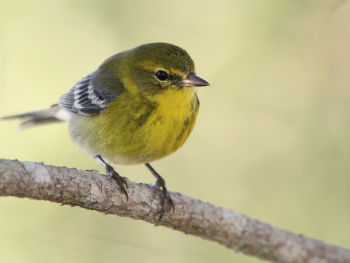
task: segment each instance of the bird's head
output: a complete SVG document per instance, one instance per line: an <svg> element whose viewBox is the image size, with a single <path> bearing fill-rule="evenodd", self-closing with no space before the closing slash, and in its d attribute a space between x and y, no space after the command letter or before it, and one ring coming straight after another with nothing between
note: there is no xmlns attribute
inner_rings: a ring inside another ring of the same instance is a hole
<svg viewBox="0 0 350 263"><path fill-rule="evenodd" d="M163 43L152 43L139 46L129 51L130 67L130 72L133 80L141 91L150 95L159 93L165 90L172 89L176 89L180 90L186 88L191 88L199 86L209 86L208 82L195 75L195 71L194 62L186 51L181 48L171 44Z"/></svg>

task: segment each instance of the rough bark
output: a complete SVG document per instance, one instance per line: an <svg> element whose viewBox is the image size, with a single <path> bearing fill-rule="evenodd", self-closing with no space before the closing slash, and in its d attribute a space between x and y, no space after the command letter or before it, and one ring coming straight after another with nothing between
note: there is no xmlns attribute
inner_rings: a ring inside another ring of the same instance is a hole
<svg viewBox="0 0 350 263"><path fill-rule="evenodd" d="M284 263L320 263L333 262L350 263L350 250L323 243L323 242L292 233L237 213L231 210L225 209L176 193L170 193L175 205L175 212L165 213L161 221L158 222L161 193L148 185L129 182L128 192L129 196L128 202L113 181L107 179L96 171L86 171L46 165L39 163L0 159L0 196L14 196L54 202L98 211L142 220L204 238L218 243L236 251L262 259Z"/></svg>

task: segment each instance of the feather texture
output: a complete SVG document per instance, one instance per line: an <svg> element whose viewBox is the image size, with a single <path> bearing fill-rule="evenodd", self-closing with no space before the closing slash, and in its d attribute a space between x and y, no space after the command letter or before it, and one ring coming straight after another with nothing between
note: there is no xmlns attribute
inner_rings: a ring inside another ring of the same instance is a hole
<svg viewBox="0 0 350 263"><path fill-rule="evenodd" d="M69 92L60 97L59 102L60 107L77 114L85 115L89 116L96 115L106 108L107 104L116 98L119 95L108 90L99 89L101 88L99 86L93 78L95 71L80 80Z"/></svg>

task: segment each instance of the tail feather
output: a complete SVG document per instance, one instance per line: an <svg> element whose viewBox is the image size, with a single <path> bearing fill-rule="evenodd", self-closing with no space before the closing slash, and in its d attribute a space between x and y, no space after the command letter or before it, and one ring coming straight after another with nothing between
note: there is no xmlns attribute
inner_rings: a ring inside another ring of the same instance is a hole
<svg viewBox="0 0 350 263"><path fill-rule="evenodd" d="M44 124L63 121L62 120L57 118L56 115L60 109L58 105L53 105L52 107L47 109L29 112L24 113L20 114L2 117L1 119L7 120L10 119L28 119L21 123L19 128L22 130L30 127L42 124Z"/></svg>

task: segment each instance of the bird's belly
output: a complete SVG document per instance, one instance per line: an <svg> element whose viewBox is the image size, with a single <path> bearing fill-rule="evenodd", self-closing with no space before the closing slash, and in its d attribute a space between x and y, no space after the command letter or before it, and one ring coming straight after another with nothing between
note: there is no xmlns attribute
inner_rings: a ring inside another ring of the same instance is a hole
<svg viewBox="0 0 350 263"><path fill-rule="evenodd" d="M138 130L136 130L130 134L118 134L116 137L115 142L116 143L107 148L114 149L106 154L106 158L110 160L112 163L121 164L134 164L150 162L164 157L172 153L184 144L193 128L196 116L197 113L190 113L185 117L179 118L179 116L164 116L157 114L151 116L147 122Z"/></svg>
<svg viewBox="0 0 350 263"><path fill-rule="evenodd" d="M188 104L188 106L176 111L163 110L159 108L151 113L147 119L141 123L139 119L128 118L125 122L122 118L115 120L108 118L104 125L95 121L87 120L86 117L79 117L79 120L70 123L72 125L79 125L85 127L71 127L71 135L73 139L84 151L93 156L100 155L112 164L121 164L123 165L145 163L159 159L172 153L182 146L188 137L193 128L196 118L198 110L198 106L194 107ZM78 134L73 131L78 131L85 130L84 134Z"/></svg>

